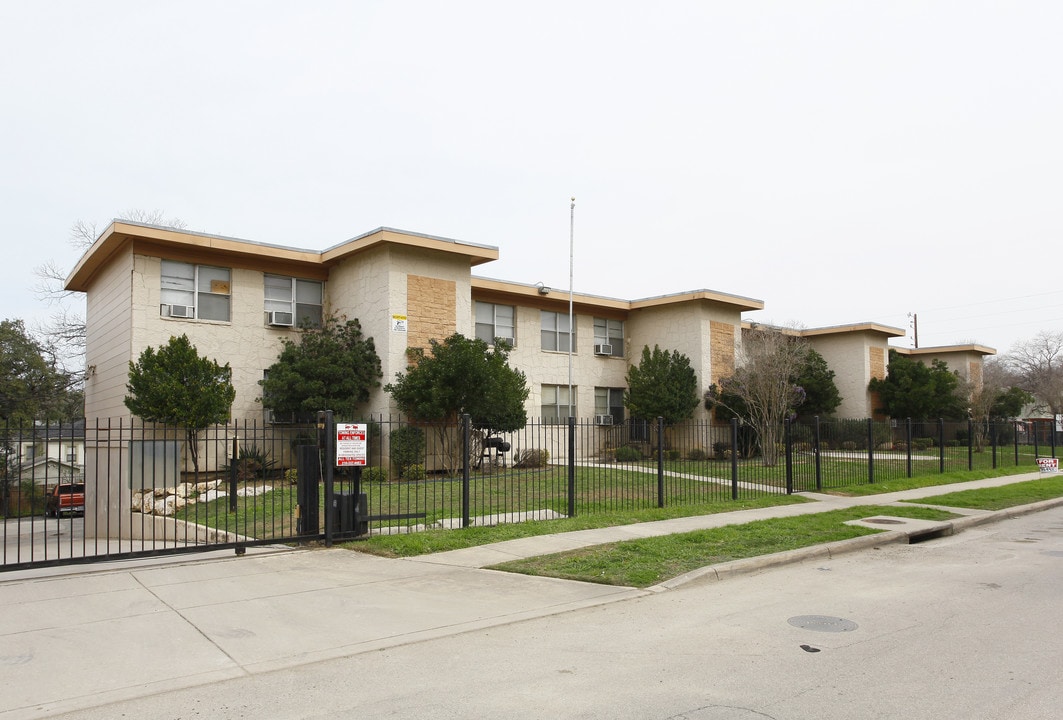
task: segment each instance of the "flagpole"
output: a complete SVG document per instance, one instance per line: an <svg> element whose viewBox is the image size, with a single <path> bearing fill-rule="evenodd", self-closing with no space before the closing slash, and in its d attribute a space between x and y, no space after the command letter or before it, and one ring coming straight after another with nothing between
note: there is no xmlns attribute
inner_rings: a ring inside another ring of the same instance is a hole
<svg viewBox="0 0 1063 720"><path fill-rule="evenodd" d="M569 289L569 326L568 379L568 416L573 418L573 347L575 340L575 334L573 304L573 278L574 256L574 218L575 198L572 196L570 208L570 256Z"/></svg>

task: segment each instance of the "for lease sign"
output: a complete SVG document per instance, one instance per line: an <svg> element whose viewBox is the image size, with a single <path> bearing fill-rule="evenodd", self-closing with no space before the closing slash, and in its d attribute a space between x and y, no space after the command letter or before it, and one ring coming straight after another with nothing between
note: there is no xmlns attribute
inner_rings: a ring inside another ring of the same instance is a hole
<svg viewBox="0 0 1063 720"><path fill-rule="evenodd" d="M336 428L336 467L353 466L366 466L367 424L337 423Z"/></svg>

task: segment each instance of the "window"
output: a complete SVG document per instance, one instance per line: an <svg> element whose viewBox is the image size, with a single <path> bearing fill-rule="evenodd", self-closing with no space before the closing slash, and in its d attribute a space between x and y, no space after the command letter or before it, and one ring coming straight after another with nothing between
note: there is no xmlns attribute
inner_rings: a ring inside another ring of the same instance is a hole
<svg viewBox="0 0 1063 720"><path fill-rule="evenodd" d="M514 306L509 306L477 301L475 305L475 337L493 345L496 338L507 338L511 346L515 346L515 310Z"/></svg>
<svg viewBox="0 0 1063 720"><path fill-rule="evenodd" d="M624 322L620 320L601 318L594 318L594 336L595 354L606 355L614 357L624 357Z"/></svg>
<svg viewBox="0 0 1063 720"><path fill-rule="evenodd" d="M66 461L72 463L77 463L78 457L76 449L72 450L68 450L66 454Z"/></svg>
<svg viewBox="0 0 1063 720"><path fill-rule="evenodd" d="M560 423L566 420L569 416L576 417L576 409L574 401L570 408L569 395L569 387L565 385L542 385L541 418L544 423ZM577 389L573 387L573 394Z"/></svg>
<svg viewBox="0 0 1063 720"><path fill-rule="evenodd" d="M567 352L575 347L573 335L571 328L569 314L558 313L549 311L541 311L541 350Z"/></svg>
<svg viewBox="0 0 1063 720"><path fill-rule="evenodd" d="M265 310L269 324L298 326L306 323L318 328L322 323L323 308L323 284L319 281L307 280L284 276L265 274L264 279Z"/></svg>
<svg viewBox="0 0 1063 720"><path fill-rule="evenodd" d="M161 307L163 315L170 317L193 318L228 322L230 318L230 269L163 260L161 271Z"/></svg>
<svg viewBox="0 0 1063 720"><path fill-rule="evenodd" d="M595 415L597 424L611 424L618 425L624 422L624 388L595 387Z"/></svg>

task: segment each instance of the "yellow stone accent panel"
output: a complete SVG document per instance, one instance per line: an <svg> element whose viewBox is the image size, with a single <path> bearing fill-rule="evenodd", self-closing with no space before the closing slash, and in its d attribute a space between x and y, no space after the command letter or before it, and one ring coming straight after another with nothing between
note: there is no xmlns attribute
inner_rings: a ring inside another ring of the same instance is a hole
<svg viewBox="0 0 1063 720"><path fill-rule="evenodd" d="M970 361L968 369L968 382L976 389L981 389L983 382L982 372L983 368L981 361Z"/></svg>
<svg viewBox="0 0 1063 720"><path fill-rule="evenodd" d="M886 352L883 348L875 347L869 348L870 364L870 377L876 379L884 379L886 376Z"/></svg>
<svg viewBox="0 0 1063 720"><path fill-rule="evenodd" d="M711 383L718 383L722 378L731 376L735 369L735 325L717 321L710 321L710 338Z"/></svg>
<svg viewBox="0 0 1063 720"><path fill-rule="evenodd" d="M456 304L456 285L455 281L414 275L407 275L407 286L408 347L429 349L429 340L434 339L440 341L455 333L457 327Z"/></svg>

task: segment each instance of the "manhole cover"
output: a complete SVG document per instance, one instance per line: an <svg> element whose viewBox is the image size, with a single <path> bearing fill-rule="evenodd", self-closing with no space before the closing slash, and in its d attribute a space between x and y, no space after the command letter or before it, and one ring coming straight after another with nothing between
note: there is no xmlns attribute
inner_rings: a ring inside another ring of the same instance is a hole
<svg viewBox="0 0 1063 720"><path fill-rule="evenodd" d="M864 522L875 524L904 524L904 521L895 519L887 518L869 518L864 520Z"/></svg>
<svg viewBox="0 0 1063 720"><path fill-rule="evenodd" d="M791 625L802 629L820 632L848 632L857 629L858 625L851 621L841 618L829 616L815 615L806 615L791 617L787 622Z"/></svg>

